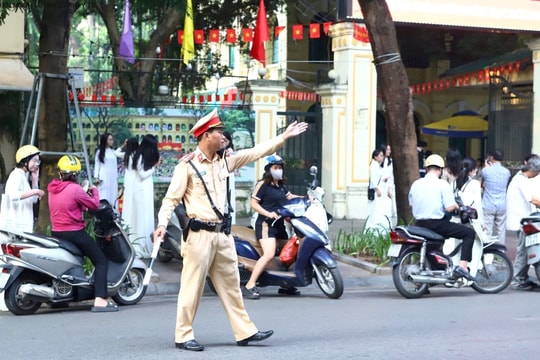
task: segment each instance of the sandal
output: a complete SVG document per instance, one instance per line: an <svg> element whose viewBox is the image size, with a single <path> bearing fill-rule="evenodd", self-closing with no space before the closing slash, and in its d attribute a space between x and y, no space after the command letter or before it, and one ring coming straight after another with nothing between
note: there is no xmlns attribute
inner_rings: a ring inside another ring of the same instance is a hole
<svg viewBox="0 0 540 360"><path fill-rule="evenodd" d="M118 306L115 304L109 303L105 306L93 306L91 309L92 312L117 312L118 310Z"/></svg>
<svg viewBox="0 0 540 360"><path fill-rule="evenodd" d="M255 286L249 289L244 286L241 286L241 289L243 297L250 299L259 299L260 297L260 293L258 292L258 288Z"/></svg>

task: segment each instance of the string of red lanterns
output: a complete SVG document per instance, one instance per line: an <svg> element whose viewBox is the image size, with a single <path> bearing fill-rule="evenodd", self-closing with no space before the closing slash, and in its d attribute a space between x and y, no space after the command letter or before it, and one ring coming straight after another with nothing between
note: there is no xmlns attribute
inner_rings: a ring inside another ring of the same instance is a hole
<svg viewBox="0 0 540 360"><path fill-rule="evenodd" d="M488 69L482 69L478 71L442 79L436 80L429 82L416 84L412 84L410 87L412 94L422 94L446 90L452 87L460 87L483 83L488 84L491 74L506 75L510 75L515 72L519 72L522 65L530 61L530 59L526 59L504 64L497 67L492 67Z"/></svg>

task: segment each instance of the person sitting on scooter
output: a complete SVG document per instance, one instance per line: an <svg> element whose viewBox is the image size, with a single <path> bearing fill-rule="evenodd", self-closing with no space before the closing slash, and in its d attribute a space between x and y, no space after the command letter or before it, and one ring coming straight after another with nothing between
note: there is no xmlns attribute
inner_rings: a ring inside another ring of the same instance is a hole
<svg viewBox="0 0 540 360"><path fill-rule="evenodd" d="M286 181L283 175L284 160L278 155L272 155L267 157L267 163L264 168L265 172L261 180L256 185L251 200L250 204L253 210L259 214L255 224L255 234L260 243L263 253L255 265L250 278L245 286L242 289L243 296L250 299L260 299L260 294L256 285L257 280L268 264L275 257L277 239L287 240L288 236L283 219L275 220L279 218L277 210L285 201L296 197L300 197L289 192L285 184ZM298 295L299 291L295 288L281 288L277 291L282 294Z"/></svg>
<svg viewBox="0 0 540 360"><path fill-rule="evenodd" d="M452 237L462 240L461 258L459 265L454 270L454 276L466 278L468 280L475 281L474 277L469 273L467 266L472 257L472 249L475 237L475 231L471 228L458 223L454 223L445 217L445 212L452 212L459 209L459 205L456 203L452 189L448 182L439 178L445 165L443 158L436 154L432 154L425 160L426 173L425 177L418 179L412 184L408 197L412 210L416 225L430 229L439 234L447 238Z"/></svg>
<svg viewBox="0 0 540 360"><path fill-rule="evenodd" d="M91 260L95 267L95 279L94 288L95 298L92 312L107 312L118 311L117 305L107 302L107 273L108 263L105 255L98 245L85 230L85 222L83 216L83 210L98 210L100 202L97 186L91 186L88 193L78 184L78 176L81 170L81 164L79 159L71 154L60 157L57 166L59 178L51 181L48 186L50 219L52 228L51 235L74 244Z"/></svg>

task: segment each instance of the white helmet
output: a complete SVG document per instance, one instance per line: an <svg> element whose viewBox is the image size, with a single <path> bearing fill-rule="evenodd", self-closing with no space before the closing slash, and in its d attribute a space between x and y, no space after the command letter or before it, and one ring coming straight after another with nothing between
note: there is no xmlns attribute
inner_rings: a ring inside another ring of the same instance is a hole
<svg viewBox="0 0 540 360"><path fill-rule="evenodd" d="M431 166L435 166L440 168L444 168L445 164L443 158L439 155L435 154L431 154L425 161L425 163L424 165L426 168Z"/></svg>

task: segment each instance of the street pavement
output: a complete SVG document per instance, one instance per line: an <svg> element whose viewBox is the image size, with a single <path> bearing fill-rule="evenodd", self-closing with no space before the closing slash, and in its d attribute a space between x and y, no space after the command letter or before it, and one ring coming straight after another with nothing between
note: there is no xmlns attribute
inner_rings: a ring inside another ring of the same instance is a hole
<svg viewBox="0 0 540 360"><path fill-rule="evenodd" d="M356 287L394 288L391 277L391 269L388 267L379 267L375 264L364 261L354 257L333 253L338 262L338 267L343 278L345 288ZM148 287L146 295L172 295L178 293L180 286L180 276L182 265L180 261L173 259L168 263L161 263L156 260L153 267L153 276L151 282ZM334 239L341 230L346 233L361 232L365 220L353 219L335 219L330 226L328 234L330 239ZM507 232L506 237L507 253L512 260L514 259L518 240L516 234L512 232ZM278 287L261 288L262 295L275 292ZM249 225L249 218L239 218L236 225ZM207 286L204 293L205 296L209 296L214 295ZM318 289L317 284L312 284L304 290Z"/></svg>

